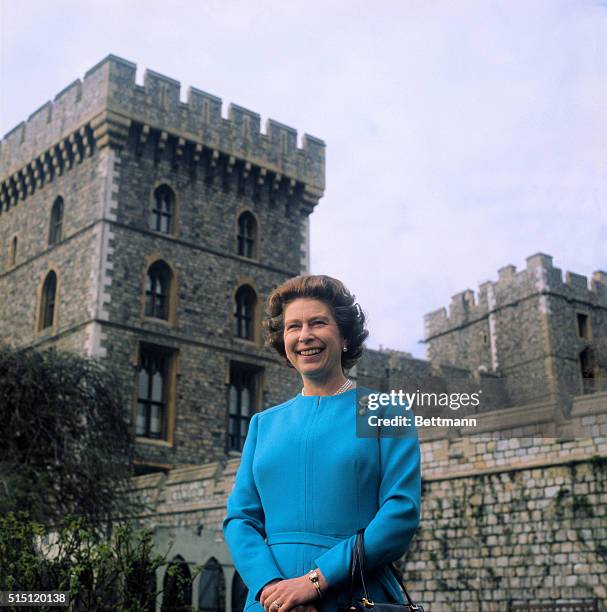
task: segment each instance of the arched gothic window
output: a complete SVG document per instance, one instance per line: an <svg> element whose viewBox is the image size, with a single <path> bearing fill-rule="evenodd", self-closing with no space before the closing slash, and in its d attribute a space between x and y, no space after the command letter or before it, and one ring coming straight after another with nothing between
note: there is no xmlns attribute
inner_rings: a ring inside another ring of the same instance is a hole
<svg viewBox="0 0 607 612"><path fill-rule="evenodd" d="M167 234L173 233L175 206L175 195L172 189L166 185L161 185L154 190L154 193L151 220L151 228L155 231Z"/></svg>
<svg viewBox="0 0 607 612"><path fill-rule="evenodd" d="M238 255L249 258L256 258L257 223L252 213L246 211L241 214L238 219L238 235L237 239L238 245L237 251Z"/></svg>
<svg viewBox="0 0 607 612"><path fill-rule="evenodd" d="M248 592L247 588L238 572L235 572L232 583L232 595L231 599L232 603L232 612L241 612L244 608L245 603Z"/></svg>
<svg viewBox="0 0 607 612"><path fill-rule="evenodd" d="M47 275L43 285L41 299L39 325L39 330L43 330L52 326L55 318L56 292L57 288L57 277L55 271L50 271Z"/></svg>
<svg viewBox="0 0 607 612"><path fill-rule="evenodd" d="M198 608L199 612L225 612L225 579L221 566L215 558L211 558L205 565L200 575L198 593Z"/></svg>
<svg viewBox="0 0 607 612"><path fill-rule="evenodd" d="M173 275L169 266L163 261L157 261L150 266L147 273L146 284L145 309L145 316L168 320L169 316L171 285L173 281Z"/></svg>
<svg viewBox="0 0 607 612"><path fill-rule="evenodd" d="M59 197L55 201L52 208L51 215L49 233L49 246L56 244L62 240L62 229L64 209L64 205L63 198Z"/></svg>
<svg viewBox="0 0 607 612"><path fill-rule="evenodd" d="M179 612L189 610L192 603L192 577L187 562L178 554L170 563L165 574L163 588L162 612Z"/></svg>
<svg viewBox="0 0 607 612"><path fill-rule="evenodd" d="M254 291L249 285L243 285L237 290L235 298L234 327L234 334L236 337L250 340L254 340L254 322L255 308L257 299Z"/></svg>

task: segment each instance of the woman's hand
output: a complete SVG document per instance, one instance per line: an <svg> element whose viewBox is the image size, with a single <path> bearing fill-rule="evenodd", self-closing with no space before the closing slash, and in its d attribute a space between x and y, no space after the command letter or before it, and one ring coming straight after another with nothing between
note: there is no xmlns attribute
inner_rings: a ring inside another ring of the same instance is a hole
<svg viewBox="0 0 607 612"><path fill-rule="evenodd" d="M269 583L262 591L260 598L260 602L266 612L287 612L291 611L302 612L318 612L313 602L318 599L318 594L316 589L306 574L297 578L287 579ZM276 606L280 603L280 607Z"/></svg>

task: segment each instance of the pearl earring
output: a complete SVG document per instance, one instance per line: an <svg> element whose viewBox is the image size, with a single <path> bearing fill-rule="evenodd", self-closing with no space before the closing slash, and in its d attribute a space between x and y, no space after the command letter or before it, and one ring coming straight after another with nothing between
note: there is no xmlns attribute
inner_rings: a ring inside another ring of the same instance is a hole
<svg viewBox="0 0 607 612"><path fill-rule="evenodd" d="M346 352L348 350L346 346L343 347L343 352Z"/></svg>

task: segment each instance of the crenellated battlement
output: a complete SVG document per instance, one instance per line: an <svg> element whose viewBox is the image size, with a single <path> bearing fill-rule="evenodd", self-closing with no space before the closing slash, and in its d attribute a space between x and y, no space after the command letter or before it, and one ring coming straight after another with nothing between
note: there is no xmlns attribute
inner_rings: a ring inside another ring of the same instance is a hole
<svg viewBox="0 0 607 612"><path fill-rule="evenodd" d="M498 281L487 281L479 285L476 295L472 290L468 289L453 296L448 310L443 307L424 316L426 341L444 333L485 318L490 314L501 308L516 304L528 298L542 294L559 296L570 302L579 302L591 305L607 307L607 272L595 270L589 282L586 276L570 272L566 272L564 281L561 269L554 267L552 257L541 252L526 258L526 268L517 272L516 267L512 265L507 265L498 270Z"/></svg>
<svg viewBox="0 0 607 612"><path fill-rule="evenodd" d="M260 115L235 104L228 105L227 118L222 117L222 99L192 87L187 90L186 102L180 101L181 87L180 82L150 70L145 71L142 86L135 82L136 64L110 54L87 72L82 80L78 79L29 116L27 120L8 132L0 142L0 175L2 203L0 211L26 197L54 175L91 154L95 148L124 146L130 130L136 125L144 140L150 132L159 131L161 144L172 137L180 150L190 146L195 152L194 161L200 160L205 150L215 159L223 155L231 164L242 159L247 165L259 167L261 180L270 172L274 181L288 181L292 190L296 182L301 184L312 200L321 196L325 185L325 146L323 141L305 134L298 148L297 131L269 118L262 133Z"/></svg>

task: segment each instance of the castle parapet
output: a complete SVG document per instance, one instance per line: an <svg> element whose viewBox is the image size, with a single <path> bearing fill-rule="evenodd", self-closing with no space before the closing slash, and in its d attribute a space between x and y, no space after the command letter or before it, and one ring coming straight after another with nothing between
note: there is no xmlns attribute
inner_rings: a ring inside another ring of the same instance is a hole
<svg viewBox="0 0 607 612"><path fill-rule="evenodd" d="M7 200L26 196L28 192L25 176L32 183L34 171L43 172L43 163L52 165L52 155L62 156L62 147L84 154L84 149L91 150L90 143L77 135L91 130L97 146L116 145L125 140L129 127L134 123L141 125L145 134L154 129L171 135L181 142L190 142L201 148L207 148L234 159L240 159L271 172L276 176L304 184L305 191L321 196L325 185L325 146L323 141L304 134L301 149L297 145L297 131L271 119L265 123L265 134L261 130L261 120L258 114L234 104L229 105L226 119L222 117L222 100L195 88L188 88L185 103L180 100L180 82L150 70L145 71L142 87L135 82L136 65L111 54L85 73L84 79L75 81L6 135L0 142L0 179L3 183L3 194Z"/></svg>
<svg viewBox="0 0 607 612"><path fill-rule="evenodd" d="M444 307L424 316L426 341L440 335L485 318L498 309L515 304L526 298L539 295L561 297L569 301L577 301L591 305L607 307L607 272L595 271L592 276L590 287L586 276L567 271L564 282L562 271L554 266L552 257L543 253L537 253L526 258L526 268L518 272L512 264L499 269L497 282L487 281L479 285L477 296L469 289L452 297L448 315Z"/></svg>

